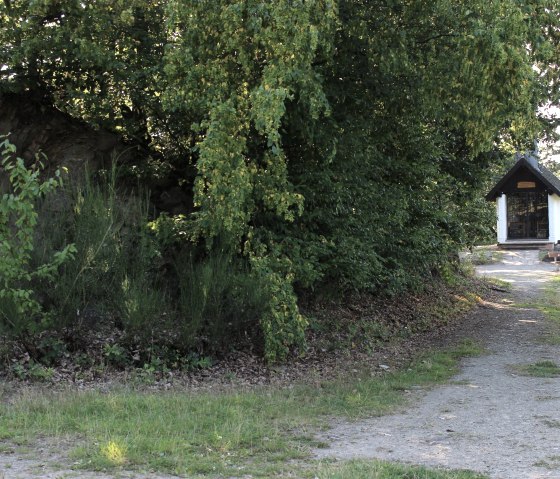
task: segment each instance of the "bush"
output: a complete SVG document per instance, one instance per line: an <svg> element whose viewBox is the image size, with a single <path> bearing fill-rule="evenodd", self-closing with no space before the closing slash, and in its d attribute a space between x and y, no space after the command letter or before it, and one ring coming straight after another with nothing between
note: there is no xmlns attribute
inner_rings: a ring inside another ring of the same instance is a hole
<svg viewBox="0 0 560 479"><path fill-rule="evenodd" d="M175 309L172 307L168 292L163 287L155 288L151 279L134 276L124 278L122 292L122 303L120 311L120 319L125 335L125 341L134 346L149 349L155 342L161 344L169 344L172 340L173 335L172 330L175 317Z"/></svg>
<svg viewBox="0 0 560 479"><path fill-rule="evenodd" d="M155 244L150 238L145 227L148 221L148 202L139 196L118 194L116 185L117 171L114 166L109 173L99 175L96 181L88 174L83 185L74 185L66 189L64 196L58 203L47 202L43 205L40 237L42 245L35 261L41 261L42 255L47 255L60 244L71 241L76 245L77 253L74 261L64 267L55 287L42 292L57 317L57 328L69 327L78 329L82 326L92 326L103 320L120 318L127 323L131 315L140 314L146 315L142 305L136 305L133 297L139 289L149 289L154 261L158 254Z"/></svg>
<svg viewBox="0 0 560 479"><path fill-rule="evenodd" d="M14 193L4 195L0 209L2 215L0 271L2 278L0 285L2 325L11 328L12 334L21 336L32 329L47 330L50 334L28 338L36 360L44 360L47 365L56 364L62 338L64 349L89 349L87 330L95 330L97 334L110 333L116 347L128 352L134 350L143 358L154 356L154 351L165 351L161 360L175 363L180 356L221 353L242 340L256 341L272 308L274 289L269 287L265 277L251 269L246 259L217 246L210 252L185 238L184 224L170 219L164 215L152 222L149 212L149 201L140 194L126 194L117 188L117 169L84 175L82 183L69 184L45 198L46 193L61 185L58 171L56 179L39 182L39 170L27 170L20 159L10 161L12 149L6 142L3 166L10 172ZM41 342L45 337L58 346L53 348Z"/></svg>
<svg viewBox="0 0 560 479"><path fill-rule="evenodd" d="M55 177L44 181L40 180L41 164L37 159L36 167L32 169L26 168L23 159L14 156L16 148L5 138L0 145L2 157L2 167L9 177L10 191L3 194L0 203L0 325L6 333L16 336L23 336L37 332L45 326L46 315L33 288L33 281L41 281L51 288L58 276L59 267L73 258L76 251L74 244L62 245L60 250L51 252L47 261L33 266L31 261L34 248L34 237L38 215L36 208L36 202L61 184L60 171L56 170Z"/></svg>
<svg viewBox="0 0 560 479"><path fill-rule="evenodd" d="M220 352L236 340L253 335L269 302L260 281L251 274L246 263L219 249L208 252L187 241L182 228L164 215L151 222L148 200L137 194L126 195L117 189L117 172L114 168L105 174L85 175L84 183L69 186L41 204L41 219L35 240L41 246L34 251L33 262L38 265L64 244L70 242L77 246L74 261L61 268L56 284L37 281L38 292L53 318L50 328L61 332L79 345L85 329L100 329L103 324L120 329L118 342L129 350L138 350L142 357L150 357L154 348L169 352L168 357L195 352Z"/></svg>
<svg viewBox="0 0 560 479"><path fill-rule="evenodd" d="M215 252L196 262L191 252L184 251L175 259L175 270L178 278L179 294L178 302L180 317L177 326L179 345L180 349L188 349L200 344L214 352L223 350L226 346L246 335L252 335L264 313L268 302L262 285L239 260L235 260L232 255L221 252Z"/></svg>

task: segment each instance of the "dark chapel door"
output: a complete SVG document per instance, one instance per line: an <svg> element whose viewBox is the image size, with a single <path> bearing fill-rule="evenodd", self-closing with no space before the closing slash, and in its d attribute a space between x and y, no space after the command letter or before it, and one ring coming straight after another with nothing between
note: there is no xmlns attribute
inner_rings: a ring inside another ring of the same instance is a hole
<svg viewBox="0 0 560 479"><path fill-rule="evenodd" d="M548 195L546 191L532 191L530 192L517 192L507 195L508 239L546 239L549 237L548 224Z"/></svg>

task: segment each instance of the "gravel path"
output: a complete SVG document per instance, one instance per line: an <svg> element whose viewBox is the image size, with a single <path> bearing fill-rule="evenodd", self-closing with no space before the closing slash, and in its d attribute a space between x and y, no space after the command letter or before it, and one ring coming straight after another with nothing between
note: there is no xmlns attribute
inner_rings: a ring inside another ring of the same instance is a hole
<svg viewBox="0 0 560 479"><path fill-rule="evenodd" d="M560 478L560 378L538 378L519 375L513 366L530 364L542 360L560 361L560 347L542 341L553 326L534 308L516 306L536 301L549 280L558 274L556 266L540 262L536 251L518 251L505 254L500 264L477 267L478 274L500 278L512 284L512 294L495 303L489 303L474 314L472 336L483 341L490 354L464 361L462 371L449 385L426 392L413 392L414 400L406 410L397 414L355 423L338 423L322 438L330 444L329 448L315 451L318 458L375 458L445 468L468 469L487 474L494 479L523 479Z"/></svg>

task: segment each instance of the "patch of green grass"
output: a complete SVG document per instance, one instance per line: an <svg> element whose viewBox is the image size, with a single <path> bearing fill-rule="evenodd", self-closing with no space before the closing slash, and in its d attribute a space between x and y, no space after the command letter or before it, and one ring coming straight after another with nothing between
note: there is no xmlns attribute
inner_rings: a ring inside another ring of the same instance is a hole
<svg viewBox="0 0 560 479"><path fill-rule="evenodd" d="M373 378L369 371L363 371L355 376L314 386L300 385L290 388L214 394L208 393L141 393L125 390L106 393L69 391L62 393L20 398L12 404L0 406L0 436L14 440L39 436L80 438L72 454L83 468L110 470L143 468L156 471L191 475L232 476L251 474L256 477L266 477L286 471L286 462L308 458L313 435L319 426L327 427L328 419L334 416L353 418L385 414L406 403L403 391L415 386L429 387L445 381L457 372L458 358L480 354L480 348L470 341L454 349L428 354L401 371Z"/></svg>
<svg viewBox="0 0 560 479"><path fill-rule="evenodd" d="M468 471L457 471L431 470L421 467L414 467L380 461L370 461L357 460L339 463L324 463L318 466L314 476L318 479L481 479L489 477Z"/></svg>
<svg viewBox="0 0 560 479"><path fill-rule="evenodd" d="M489 283L494 286L504 289L507 291L511 291L512 286L510 282L497 278L493 277L485 276L484 279Z"/></svg>
<svg viewBox="0 0 560 479"><path fill-rule="evenodd" d="M554 377L560 377L560 367L553 361L546 360L544 361L540 361L533 364L518 366L515 367L516 370L522 374L529 376L540 377L545 377L549 378Z"/></svg>
<svg viewBox="0 0 560 479"><path fill-rule="evenodd" d="M548 469L560 469L560 456L551 456L549 457L541 460L535 463L534 465L538 467L542 467Z"/></svg>
<svg viewBox="0 0 560 479"><path fill-rule="evenodd" d="M542 312L549 321L550 328L542 339L542 343L553 345L560 345L560 278L555 278L551 281L549 281L538 301L533 303L517 304L514 306L518 308L537 309Z"/></svg>

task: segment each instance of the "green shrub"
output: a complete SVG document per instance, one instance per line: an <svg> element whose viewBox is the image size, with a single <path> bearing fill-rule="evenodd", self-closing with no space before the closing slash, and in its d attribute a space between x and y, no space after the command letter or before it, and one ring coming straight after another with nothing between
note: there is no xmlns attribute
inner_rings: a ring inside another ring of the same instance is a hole
<svg viewBox="0 0 560 479"><path fill-rule="evenodd" d="M38 215L36 208L36 202L61 184L60 171L56 170L55 177L44 181L40 180L41 164L38 160L34 169L26 168L23 159L15 157L15 147L5 138L0 145L3 169L9 175L10 191L3 194L0 203L0 327L10 335L22 336L39 331L43 326L46 316L33 288L34 281L40 280L51 287L58 278L58 269L75 255L76 250L73 244L62 245L60 250L51 252L46 261L32 266L32 255L34 248L34 238Z"/></svg>
<svg viewBox="0 0 560 479"><path fill-rule="evenodd" d="M188 349L201 344L215 351L223 349L227 343L239 338L247 333L253 333L265 311L267 300L263 287L241 262L234 260L232 256L221 252L212 253L202 260L195 261L191 252L183 252L175 259L175 270L178 278L179 294L178 302L180 317L177 325L179 348Z"/></svg>
<svg viewBox="0 0 560 479"><path fill-rule="evenodd" d="M79 328L84 325L91 326L104 319L121 319L128 327L138 315L150 316L145 310L146 299L141 296L150 288L151 269L158 254L155 244L149 237L146 227L148 220L148 201L137 195L119 194L117 190L117 170L114 166L109 173L102 174L94 181L91 174L86 174L84 183L73 185L64 191L63 208L47 201L43 206L41 228L42 249L37 256L37 261L64 242L73 241L77 250L75 261L63 268L56 286L43 292L56 315L58 328L68 327ZM139 297L143 302L137 303Z"/></svg>
<svg viewBox="0 0 560 479"><path fill-rule="evenodd" d="M18 314L28 317L41 313L51 321L42 326L53 333L47 337L57 348L47 347L38 336L33 346L47 365L55 364L60 358L56 351L66 351L56 342L62 337L75 343L70 349L89 347L82 339L84 329L97 329L107 326L120 328L123 334L114 347L137 351L140 358L156 357L168 364L181 363L180 356L187 357L191 354L211 354L225 350L237 341L262 336L264 320L274 309L271 298L277 293L267 283L266 277L251 270L248 261L218 247L209 252L188 240L185 230L188 226L184 221L176 221L164 215L153 221L149 213L149 201L138 194L126 194L117 188L117 171L114 166L110 171L84 175L84 180L59 189L56 194L37 202L37 211L31 210L35 227L26 230L28 246L26 259L29 269L38 272L27 276L14 272L10 278L25 278L34 285L25 310L20 307L16 295L6 296L2 306L3 314L11 318ZM119 366L128 365L114 357L112 349L103 353L110 363ZM58 262L46 263L53 255ZM58 253L67 243L71 246ZM63 261L72 255L73 261Z"/></svg>
<svg viewBox="0 0 560 479"><path fill-rule="evenodd" d="M157 288L153 286L153 281L147 278L143 279L136 276L131 276L124 279L122 287L122 304L120 310L120 321L125 332L125 340L135 346L146 348L156 342L164 344L169 343L172 335L171 330L175 316L167 291L161 287Z"/></svg>
<svg viewBox="0 0 560 479"><path fill-rule="evenodd" d="M130 364L130 356L127 350L118 344L105 344L103 348L103 356L106 361L111 365L118 367L124 367Z"/></svg>

